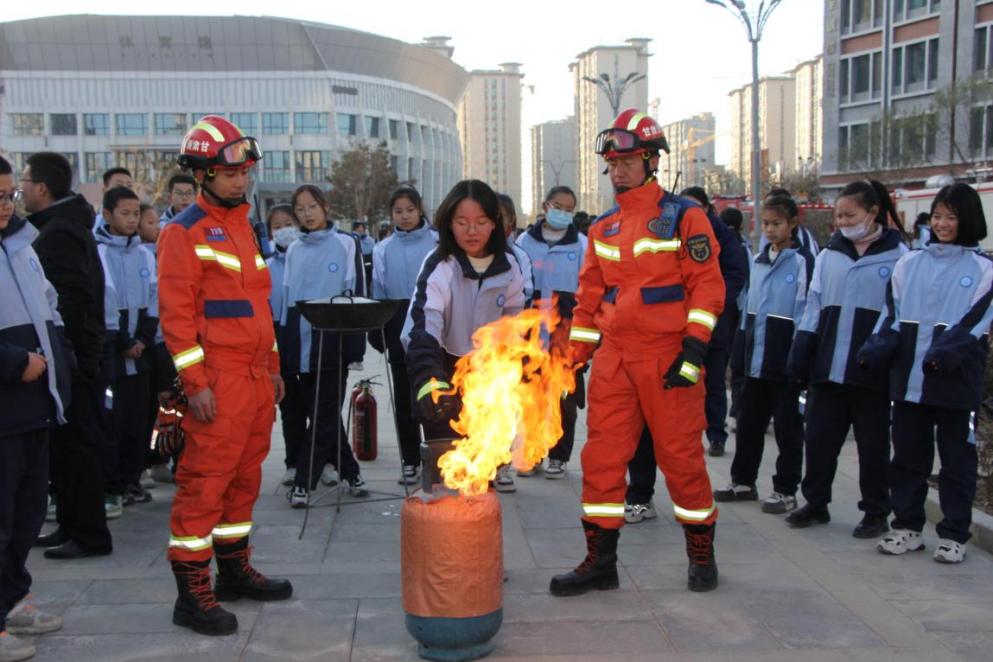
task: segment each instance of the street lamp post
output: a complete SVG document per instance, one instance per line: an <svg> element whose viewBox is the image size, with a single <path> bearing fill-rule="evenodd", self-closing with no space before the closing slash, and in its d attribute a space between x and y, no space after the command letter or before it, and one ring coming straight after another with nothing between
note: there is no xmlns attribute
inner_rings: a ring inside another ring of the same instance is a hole
<svg viewBox="0 0 993 662"><path fill-rule="evenodd" d="M751 105L751 140L752 144L751 161L753 210L752 217L753 228L752 233L753 241L757 246L760 236L760 226L757 220L762 187L761 154L759 123L760 119L759 108L759 77L758 60L759 44L769 17L782 0L759 0L757 8L748 9L746 0L704 0L705 2L719 6L731 12L745 28L748 39L751 44L752 66Z"/></svg>
<svg viewBox="0 0 993 662"><path fill-rule="evenodd" d="M627 76L612 83L609 74L605 73L601 73L598 78L594 78L587 76L582 77L584 81L594 84L602 90L607 98L613 112L613 118L620 114L620 106L623 95L627 88L646 77L644 74L640 74L635 72L630 72Z"/></svg>
<svg viewBox="0 0 993 662"><path fill-rule="evenodd" d="M548 166L552 170L555 179L554 184L556 187L560 185L560 177L562 169L568 164L572 163L576 163L575 160L566 160L558 162L554 162L546 160L542 160L541 163Z"/></svg>

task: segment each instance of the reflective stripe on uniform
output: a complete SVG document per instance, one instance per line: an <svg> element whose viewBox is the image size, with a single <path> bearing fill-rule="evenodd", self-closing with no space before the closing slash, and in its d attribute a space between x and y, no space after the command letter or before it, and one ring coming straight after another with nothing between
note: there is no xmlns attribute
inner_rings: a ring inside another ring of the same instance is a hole
<svg viewBox="0 0 993 662"><path fill-rule="evenodd" d="M419 390L416 397L417 400L436 390L451 388L450 384L433 379L422 386Z"/></svg>
<svg viewBox="0 0 993 662"><path fill-rule="evenodd" d="M693 383L698 381L700 374L700 368L688 362L684 361L681 366L679 373L682 376Z"/></svg>
<svg viewBox="0 0 993 662"><path fill-rule="evenodd" d="M203 348L198 345L190 349L171 356L177 371L180 371L190 366L203 361L205 357Z"/></svg>
<svg viewBox="0 0 993 662"><path fill-rule="evenodd" d="M212 547L212 540L211 536L200 538L193 536L184 537L171 535L169 541L169 547L183 549L189 551L201 551Z"/></svg>
<svg viewBox="0 0 993 662"><path fill-rule="evenodd" d="M620 261L621 257L621 252L619 247L602 242L598 240L594 240L595 254L599 257L613 261Z"/></svg>
<svg viewBox="0 0 993 662"><path fill-rule="evenodd" d="M629 121L627 126L627 130L632 132L636 130L639 122L643 119L647 117L647 113L639 112L634 115Z"/></svg>
<svg viewBox="0 0 993 662"><path fill-rule="evenodd" d="M663 240L647 238L643 238L635 241L633 252L635 256L639 255L646 252L656 253L661 252L675 252L679 250L681 246L681 242L679 239Z"/></svg>
<svg viewBox="0 0 993 662"><path fill-rule="evenodd" d="M212 531L212 537L223 539L240 538L249 535L252 528L252 522L218 524Z"/></svg>
<svg viewBox="0 0 993 662"><path fill-rule="evenodd" d="M222 266L231 270L241 272L241 264L240 260L237 256L221 251L216 250L206 245L194 245L196 255L203 261L216 261ZM257 260L261 259L256 256Z"/></svg>
<svg viewBox="0 0 993 662"><path fill-rule="evenodd" d="M715 328L717 321L716 316L706 310L698 309L691 309L688 314L687 323L696 323L706 327L711 331Z"/></svg>
<svg viewBox="0 0 993 662"><path fill-rule="evenodd" d="M572 326L570 333L570 340L593 343L599 342L601 338L600 332L594 329Z"/></svg>
<svg viewBox="0 0 993 662"><path fill-rule="evenodd" d="M679 518L692 521L703 521L710 517L715 512L715 506L713 502L707 509L694 510L684 509L679 506L674 504L673 507L675 515Z"/></svg>
<svg viewBox="0 0 993 662"><path fill-rule="evenodd" d="M601 503L597 504L589 503L583 503L582 505L585 516L590 517L624 517L624 503Z"/></svg>
<svg viewBox="0 0 993 662"><path fill-rule="evenodd" d="M267 268L266 263L260 255L256 254L255 257L255 263L258 270L263 270Z"/></svg>

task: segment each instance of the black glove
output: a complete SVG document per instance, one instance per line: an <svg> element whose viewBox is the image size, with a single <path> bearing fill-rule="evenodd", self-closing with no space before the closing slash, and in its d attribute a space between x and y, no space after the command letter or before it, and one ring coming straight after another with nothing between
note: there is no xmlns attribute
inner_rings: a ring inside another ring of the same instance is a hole
<svg viewBox="0 0 993 662"><path fill-rule="evenodd" d="M455 418L458 414L458 400L454 395L446 394L440 394L435 402L434 392L440 390L447 390L451 388L449 384L435 380L431 380L419 389L417 402L420 415L424 422L441 422Z"/></svg>
<svg viewBox="0 0 993 662"><path fill-rule="evenodd" d="M689 387L695 385L699 381L704 360L709 346L702 341L692 336L685 336L682 345L683 349L670 366L663 377L664 389L678 387Z"/></svg>

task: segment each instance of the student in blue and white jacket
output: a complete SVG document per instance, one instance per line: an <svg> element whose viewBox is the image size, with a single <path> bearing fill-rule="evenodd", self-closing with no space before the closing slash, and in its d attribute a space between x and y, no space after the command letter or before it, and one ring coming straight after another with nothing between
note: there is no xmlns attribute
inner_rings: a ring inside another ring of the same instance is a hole
<svg viewBox="0 0 993 662"><path fill-rule="evenodd" d="M285 394L279 405L281 425L285 446L285 472L281 482L285 486L293 486L300 449L305 446L307 422L306 399L301 389L299 373L285 370L285 353L280 346L281 372L285 387ZM276 330L277 343L283 336L280 330L280 315L283 303L286 256L289 247L300 235L298 223L289 204L278 204L269 209L266 220L267 229L275 251L266 261L271 281L270 305Z"/></svg>
<svg viewBox="0 0 993 662"><path fill-rule="evenodd" d="M529 230L517 237L516 245L528 255L534 282L534 299L550 307L553 297L557 297L557 310L562 319L561 330L553 334L552 341L567 344L572 311L576 304L575 294L578 287L578 280L587 246L587 238L579 232L573 223L573 215L577 202L574 192L568 186L556 186L549 190L543 203L543 213ZM582 371L576 374L576 389L561 400L562 436L549 453L549 461L545 471L545 478L562 479L573 449L578 411L585 394ZM517 474L529 475L539 468L540 464L529 472Z"/></svg>
<svg viewBox="0 0 993 662"><path fill-rule="evenodd" d="M941 461L939 496L944 519L936 526L940 538L933 559L947 564L964 561L977 482L976 416L983 394L983 377L988 354L988 337L993 316L993 261L979 250L978 242L987 236L986 221L978 193L965 183L941 188L932 205L931 239L925 246L902 257L895 266L889 290L885 317L858 357L865 368L890 366L890 397L894 400L892 422L893 457L889 469L890 492L894 515L893 530L876 545L883 554L899 554L923 549L927 480L933 466L935 438Z"/></svg>
<svg viewBox="0 0 993 662"><path fill-rule="evenodd" d="M802 471L803 437L803 418L799 410L799 390L787 380L786 363L797 322L801 319L806 303L807 290L813 270L814 258L792 235L798 221L797 206L790 196L771 196L764 201L761 213L763 233L767 240L765 247L751 264L749 285L741 294L740 342L736 344L734 360L746 376L742 391L730 485L714 492L715 501L757 500L756 482L763 452L765 431L772 418L779 454L773 479L773 491L763 504L763 512L778 514L794 510Z"/></svg>
<svg viewBox="0 0 993 662"><path fill-rule="evenodd" d="M858 538L875 538L888 530L886 518L890 511L886 474L889 457L889 391L886 371L865 371L858 366L857 353L877 323L885 303L886 288L897 260L907 252L900 231L887 227L891 223L903 228L885 186L875 181L856 181L845 186L836 202L835 217L836 232L816 258L806 308L791 349L787 367L790 381L801 387L810 384L805 411L805 439L806 471L800 487L808 504L790 514L785 521L796 529L830 521L828 507L839 454L848 432L853 427L858 450L861 499L858 505L865 515L852 534Z"/></svg>
<svg viewBox="0 0 993 662"><path fill-rule="evenodd" d="M426 439L445 439L454 436L448 422L457 417L460 406L456 396L442 394L435 403L431 392L449 388L456 360L472 350L472 335L478 328L503 316L518 314L525 306L524 281L521 269L511 253L500 225L500 212L497 196L487 184L478 180L465 180L456 184L440 205L435 222L439 237L439 246L427 256L422 266L401 336L407 352L407 365L411 384L415 390L419 416Z"/></svg>
<svg viewBox="0 0 993 662"><path fill-rule="evenodd" d="M401 333L420 269L425 259L438 245L438 234L431 226L424 212L420 193L408 184L395 189L390 198L389 207L395 231L375 245L372 255L372 286L374 299L401 301L396 314L387 324L383 332L375 331L368 333L370 344L380 352L387 352L394 388L398 436L402 457L402 484L415 484L421 460L419 447L420 437L413 411L414 395L406 368L406 354L401 339Z"/></svg>
<svg viewBox="0 0 993 662"><path fill-rule="evenodd" d="M292 507L307 507L309 491L315 489L323 467L330 462L337 461L339 432L341 440L341 466L337 467L352 496L363 497L368 495L358 464L347 441L341 415L347 380L349 362L361 361L366 337L361 334L345 334L339 374L338 334L326 332L319 365L319 334L301 314L296 301L328 298L350 292L357 296L365 295L364 269L358 241L353 234L337 230L327 219L328 205L322 192L315 185L303 185L296 189L291 199L293 212L301 228L301 235L287 250L278 342L283 372L298 374L308 415L313 416L316 402L317 418L309 421L304 444L299 450L293 488L290 497ZM310 443L316 426L316 443L314 455L311 463ZM317 373L321 373L320 394L316 392Z"/></svg>
<svg viewBox="0 0 993 662"><path fill-rule="evenodd" d="M113 396L112 417L114 432L118 444L119 478L124 490L124 504L151 501L151 495L140 484L141 473L145 469L152 395L151 372L154 366L156 333L158 329L158 289L155 258L142 244L138 231L140 219L140 199L130 188L118 187L106 191L103 200L103 213L106 224L94 232L108 284L105 293L105 307L117 309L118 331L108 333L111 341L112 371L110 386Z"/></svg>

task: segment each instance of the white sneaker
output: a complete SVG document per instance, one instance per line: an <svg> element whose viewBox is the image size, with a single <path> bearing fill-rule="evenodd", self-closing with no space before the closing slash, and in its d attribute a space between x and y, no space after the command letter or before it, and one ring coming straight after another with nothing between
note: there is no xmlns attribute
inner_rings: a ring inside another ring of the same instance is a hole
<svg viewBox="0 0 993 662"><path fill-rule="evenodd" d="M498 468L496 480L494 481L496 491L504 493L511 493L516 491L516 487L513 478L510 473L510 465L504 465Z"/></svg>
<svg viewBox="0 0 993 662"><path fill-rule="evenodd" d="M566 471L566 465L567 463L561 460L550 459L547 467L545 470L545 479L560 479L565 477Z"/></svg>
<svg viewBox="0 0 993 662"><path fill-rule="evenodd" d="M145 469L141 474L139 479L139 483L144 489L153 488L156 486L156 482L153 478L149 469Z"/></svg>
<svg viewBox="0 0 993 662"><path fill-rule="evenodd" d="M282 478L281 483L284 486L291 486L295 482L296 472L295 468L291 467L286 469Z"/></svg>
<svg viewBox="0 0 993 662"><path fill-rule="evenodd" d="M322 471L320 478L321 483L327 486L333 486L338 484L339 480L339 476L333 465L329 464L326 464Z"/></svg>
<svg viewBox="0 0 993 662"><path fill-rule="evenodd" d="M649 502L644 504L625 504L624 515L625 522L633 524L638 523L646 519L652 519L658 517L653 502Z"/></svg>
<svg viewBox="0 0 993 662"><path fill-rule="evenodd" d="M782 514L796 509L797 503L795 495L787 495L776 492L772 492L763 502L762 507L763 512L775 514Z"/></svg>
<svg viewBox="0 0 993 662"><path fill-rule="evenodd" d="M31 658L36 654L36 647L31 643L26 640L14 636L5 630L0 633L0 661L5 662L17 662Z"/></svg>
<svg viewBox="0 0 993 662"><path fill-rule="evenodd" d="M949 539L941 538L935 551L933 557L936 562L949 564L960 563L963 561L966 555L966 545Z"/></svg>
<svg viewBox="0 0 993 662"><path fill-rule="evenodd" d="M348 487L348 492L350 496L359 498L366 497L370 494L365 487L365 483L362 477L360 475L352 479L346 479L345 482Z"/></svg>
<svg viewBox="0 0 993 662"><path fill-rule="evenodd" d="M107 520L119 518L123 515L123 495L111 495L107 494L104 498L105 512L105 517Z"/></svg>
<svg viewBox="0 0 993 662"><path fill-rule="evenodd" d="M307 508L308 502L308 491L302 487L297 486L293 488L289 495L290 503L292 508L297 509Z"/></svg>
<svg viewBox="0 0 993 662"><path fill-rule="evenodd" d="M13 634L26 634L37 635L57 631L63 627L63 620L61 616L36 609L30 602L31 596L29 595L16 605L8 614L6 618L7 631Z"/></svg>
<svg viewBox="0 0 993 662"><path fill-rule="evenodd" d="M516 474L520 477L531 477L543 470L543 460L542 460L527 470L517 470Z"/></svg>
<svg viewBox="0 0 993 662"><path fill-rule="evenodd" d="M906 529L894 529L878 541L876 548L880 553L888 555L900 555L912 551L920 551L925 548L922 533Z"/></svg>
<svg viewBox="0 0 993 662"><path fill-rule="evenodd" d="M412 485L417 484L419 476L419 466L413 465L403 465L402 470L402 476L397 482L402 485Z"/></svg>

